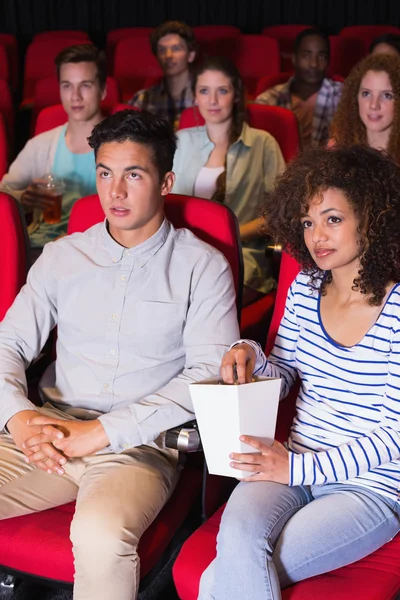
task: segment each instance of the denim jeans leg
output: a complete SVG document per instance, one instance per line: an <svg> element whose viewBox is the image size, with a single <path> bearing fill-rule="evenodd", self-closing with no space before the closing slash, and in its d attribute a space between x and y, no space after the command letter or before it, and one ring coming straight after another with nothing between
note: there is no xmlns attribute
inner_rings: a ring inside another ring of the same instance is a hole
<svg viewBox="0 0 400 600"><path fill-rule="evenodd" d="M360 486L341 484L332 484L312 487L314 500L294 515L283 529L275 548L273 559L282 588L304 579L339 568L356 561L370 554L392 539L400 529L399 504Z"/></svg>
<svg viewBox="0 0 400 600"><path fill-rule="evenodd" d="M234 490L223 514L217 541L217 557L203 575L200 590L199 600L277 600L281 598L278 576L271 558L277 538L288 520L313 498L307 487L293 487L271 482L242 482Z"/></svg>

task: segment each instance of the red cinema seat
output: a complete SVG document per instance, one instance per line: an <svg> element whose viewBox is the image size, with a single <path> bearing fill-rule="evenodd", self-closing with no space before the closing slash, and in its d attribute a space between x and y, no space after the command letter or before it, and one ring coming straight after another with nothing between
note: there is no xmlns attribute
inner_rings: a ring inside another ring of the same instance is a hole
<svg viewBox="0 0 400 600"><path fill-rule="evenodd" d="M163 74L157 60L152 52L149 40L146 36L137 36L139 37L122 39L116 46L114 58L113 76L117 81L121 91L123 101L127 101L138 91L144 87L145 82L148 77L162 77Z"/></svg>
<svg viewBox="0 0 400 600"><path fill-rule="evenodd" d="M330 36L330 59L328 71L328 76L331 77L336 73L345 79L353 67L366 55L368 47L362 38L349 38L338 36Z"/></svg>
<svg viewBox="0 0 400 600"><path fill-rule="evenodd" d="M8 68L9 76L9 82L13 90L17 89L18 81L19 67L18 44L16 36L12 34L0 33L0 43L5 49L7 54L8 60L9 70Z"/></svg>
<svg viewBox="0 0 400 600"><path fill-rule="evenodd" d="M287 71L271 75L264 75L258 80L255 92L255 98L261 94L265 91L271 88L281 84L286 83L293 74L293 71Z"/></svg>
<svg viewBox="0 0 400 600"><path fill-rule="evenodd" d="M115 49L119 41L123 39L129 38L142 37L148 38L153 28L149 27L130 27L126 28L122 28L111 30L107 33L106 44L105 50L109 67L110 74L114 73L113 72Z"/></svg>
<svg viewBox="0 0 400 600"><path fill-rule="evenodd" d="M365 52L367 52L370 45L374 38L386 34L393 34L400 35L400 28L393 25L356 25L352 26L347 26L342 28L339 33L339 38L347 38L361 40L365 43Z"/></svg>
<svg viewBox="0 0 400 600"><path fill-rule="evenodd" d="M0 79L2 79L10 83L10 73L9 60L7 52L5 46L0 43Z"/></svg>
<svg viewBox="0 0 400 600"><path fill-rule="evenodd" d="M80 40L84 43L90 42L90 38L87 32L82 31L78 30L54 30L48 31L40 32L34 35L33 40L34 42L38 41L49 40L53 40L57 38L64 37L71 39Z"/></svg>
<svg viewBox="0 0 400 600"><path fill-rule="evenodd" d="M83 43L91 43L87 40L79 40L75 38L63 37L62 36L49 39L40 39L31 43L28 47L25 59L23 94L23 105L32 103L35 89L36 82L41 79L54 75L55 71L55 59L58 53L67 47Z"/></svg>
<svg viewBox="0 0 400 600"><path fill-rule="evenodd" d="M0 79L0 112L3 117L8 141L10 150L13 146L14 136L15 116L13 102L11 93L9 85L6 80Z"/></svg>
<svg viewBox="0 0 400 600"><path fill-rule="evenodd" d="M291 69L292 63L292 56L294 52L295 38L304 30L313 27L310 25L303 25L290 24L286 25L277 25L266 27L262 30L262 35L264 35L277 39L279 45L281 60L281 66L284 71Z"/></svg>
<svg viewBox="0 0 400 600"><path fill-rule="evenodd" d="M8 139L7 131L5 125L5 120L0 112L0 181L8 170L9 158L10 154L9 150Z"/></svg>
<svg viewBox="0 0 400 600"><path fill-rule="evenodd" d="M0 249L1 275L0 298L0 321L2 321L7 311L13 302L20 289L25 282L28 265L28 251L29 245L22 208L18 202L11 196L3 192L0 192Z"/></svg>
<svg viewBox="0 0 400 600"><path fill-rule="evenodd" d="M61 104L56 105L47 107L41 110L37 117L35 125L34 134L35 136L66 123L68 119L66 112ZM112 112L114 107L103 108L103 114L108 117Z"/></svg>
<svg viewBox="0 0 400 600"><path fill-rule="evenodd" d="M37 117L41 110L47 107L57 105L60 103L60 93L59 84L56 76L54 75L49 77L41 79L36 82L33 103L33 109L31 125L31 131L35 131L35 125ZM100 105L105 112L110 112L113 106L121 101L117 83L113 77L107 77L107 95Z"/></svg>
<svg viewBox="0 0 400 600"><path fill-rule="evenodd" d="M275 74L280 72L280 59L278 42L275 39L260 35L241 35L237 41L235 53L234 57L234 61L241 75L249 97L254 98L257 82L262 75Z"/></svg>
<svg viewBox="0 0 400 600"><path fill-rule="evenodd" d="M369 556L357 562L332 572L305 580L285 589L282 593L282 600L394 600L400 589L400 535L397 535L393 540ZM222 507L184 543L173 568L173 577L180 600L197 600L200 578L203 572L214 558L216 554L216 540L224 507ZM299 268L295 260L284 253L282 259L274 313L267 341L266 353L270 353L283 313L288 289L298 272ZM294 395L290 394L288 398L281 403L279 408L276 438L281 441L286 440L294 412Z"/></svg>
<svg viewBox="0 0 400 600"><path fill-rule="evenodd" d="M72 584L74 571L72 549L69 537L70 526L74 510L74 502L56 508L25 516L4 520L0 529L0 567L6 571L16 572L20 575L46 579L64 584ZM243 266L241 260L237 221L232 211L223 205L206 200L178 195L169 195L166 200L166 214L177 227L186 226L202 239L212 244L223 252L231 265L237 291L242 289ZM139 549L142 586L146 586L154 575L150 572L165 552L174 535L185 521L201 491L203 474L201 469L194 461L188 460L173 494L158 516L141 538ZM72 210L69 222L68 234L83 231L105 218L97 194L77 201Z"/></svg>
<svg viewBox="0 0 400 600"><path fill-rule="evenodd" d="M238 27L227 25L223 26L217 25L202 25L193 28L199 48L198 55L198 60L200 61L206 56L224 56L233 59L235 54L237 41L241 35L240 29Z"/></svg>

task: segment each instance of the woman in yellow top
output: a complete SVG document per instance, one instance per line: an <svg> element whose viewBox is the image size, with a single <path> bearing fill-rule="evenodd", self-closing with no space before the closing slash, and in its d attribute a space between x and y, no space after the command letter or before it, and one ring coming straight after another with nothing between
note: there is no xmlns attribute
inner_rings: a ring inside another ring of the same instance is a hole
<svg viewBox="0 0 400 600"><path fill-rule="evenodd" d="M178 131L178 145L173 168L177 178L172 192L222 201L233 210L239 221L245 267L243 304L247 304L268 292L274 284L265 253L266 241L259 233L262 222L260 216L265 194L272 191L276 175L283 171L285 165L279 145L271 135L264 131L249 127L245 121L244 87L239 72L229 59L213 57L205 61L194 74L193 89L197 105L206 125Z"/></svg>
<svg viewBox="0 0 400 600"><path fill-rule="evenodd" d="M340 102L331 126L331 140L330 145L336 144L348 148L356 144L361 144L387 151L400 164L400 57L383 54L376 54L368 56L355 66L345 81Z"/></svg>

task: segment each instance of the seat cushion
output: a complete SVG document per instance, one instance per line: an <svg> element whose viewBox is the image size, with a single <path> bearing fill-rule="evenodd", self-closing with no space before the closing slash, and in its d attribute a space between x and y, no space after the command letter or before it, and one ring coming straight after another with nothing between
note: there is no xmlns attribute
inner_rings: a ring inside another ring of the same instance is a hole
<svg viewBox="0 0 400 600"><path fill-rule="evenodd" d="M392 600L400 589L400 533L393 540L371 555L353 564L319 576L308 579L286 589L282 594L283 600L358 600ZM224 507L222 507L191 536L184 544L173 568L174 579L180 600L197 600L199 582L202 573L216 555L216 541L221 517Z"/></svg>
<svg viewBox="0 0 400 600"><path fill-rule="evenodd" d="M73 582L74 569L73 564L72 547L69 537L70 526L75 508L74 502L45 511L20 517L2 520L0 530L0 565L32 575L69 583ZM174 494L142 537L139 547L141 566L141 577L145 576L155 565L165 550L174 535L189 513L201 489L202 479L202 469L186 468L182 473Z"/></svg>

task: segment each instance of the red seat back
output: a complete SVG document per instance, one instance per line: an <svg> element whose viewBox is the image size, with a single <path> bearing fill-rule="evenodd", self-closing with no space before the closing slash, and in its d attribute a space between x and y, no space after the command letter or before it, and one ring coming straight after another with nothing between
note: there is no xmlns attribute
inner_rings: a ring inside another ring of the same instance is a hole
<svg viewBox="0 0 400 600"><path fill-rule="evenodd" d="M6 48L4 46L0 44L0 79L2 79L8 82L10 81L10 76L9 59L8 57Z"/></svg>
<svg viewBox="0 0 400 600"><path fill-rule="evenodd" d="M12 97L9 85L6 80L0 79L0 112L3 117L6 130L9 147L12 148L14 140L14 130L15 122L14 109Z"/></svg>
<svg viewBox="0 0 400 600"><path fill-rule="evenodd" d="M225 56L233 60L237 43L241 35L240 29L234 26L228 25L224 26L216 25L202 25L193 28L199 48L198 49L198 60L200 63L202 59L207 56Z"/></svg>
<svg viewBox="0 0 400 600"><path fill-rule="evenodd" d="M0 112L0 181L8 171L9 157L10 153L9 151L8 138L6 129L4 119Z"/></svg>
<svg viewBox="0 0 400 600"><path fill-rule="evenodd" d="M280 59L278 42L275 39L260 35L241 35L237 41L234 59L236 65L242 77L248 94L253 97L255 92L258 80L262 75L275 74L280 72Z"/></svg>
<svg viewBox="0 0 400 600"><path fill-rule="evenodd" d="M137 36L139 37L122 39L117 45L115 51L114 60L113 75L117 81L121 91L123 101L127 101L132 97L134 93L143 88L146 80L149 76L162 77L163 74L157 60L152 52L149 40L146 36Z"/></svg>
<svg viewBox="0 0 400 600"><path fill-rule="evenodd" d="M143 37L148 38L153 28L149 27L130 27L128 28L123 28L111 30L107 33L106 43L106 47L105 51L109 68L109 73L113 74L114 63L115 49L119 41L123 39L130 38Z"/></svg>
<svg viewBox="0 0 400 600"><path fill-rule="evenodd" d="M23 102L27 103L32 101L34 94L36 82L41 79L55 75L55 59L58 53L67 47L83 43L90 43L90 40L81 40L74 38L56 36L50 39L40 39L31 43L28 47L25 59L23 95Z"/></svg>
<svg viewBox="0 0 400 600"><path fill-rule="evenodd" d="M287 71L283 72L270 75L265 75L258 80L255 92L255 97L259 96L259 95L273 87L281 84L286 83L293 74L293 71Z"/></svg>
<svg viewBox="0 0 400 600"><path fill-rule="evenodd" d="M356 64L366 55L368 46L367 46L362 38L349 38L337 36L330 36L330 49L331 47L328 75L330 78L334 74L338 74L345 78Z"/></svg>
<svg viewBox="0 0 400 600"><path fill-rule="evenodd" d="M170 194L165 200L165 213L167 217L176 228L187 228L204 241L215 247L223 253L230 264L233 274L237 299L241 298L241 293L243 282L243 267L237 220L233 212L225 205L205 199L175 194ZM82 232L104 219L104 214L97 194L78 200L73 206L69 220L68 233ZM238 310L241 304L238 300Z"/></svg>
<svg viewBox="0 0 400 600"><path fill-rule="evenodd" d="M67 38L71 40L74 39L80 41L86 42L86 43L90 41L89 34L86 32L78 30L53 30L51 31L47 31L36 33L33 38L33 42L41 41L46 40L52 40L63 37Z"/></svg>
<svg viewBox="0 0 400 600"><path fill-rule="evenodd" d="M41 110L38 115L36 120L34 132L35 136L39 134L64 124L68 121L68 117L61 103L56 105L47 107ZM103 108L103 114L107 116L112 113L113 106L112 108Z"/></svg>
<svg viewBox="0 0 400 600"><path fill-rule="evenodd" d="M3 319L7 311L13 302L20 289L25 282L27 270L27 251L28 245L24 221L20 205L13 197L3 192L0 192L0 245L1 267L0 306L0 321Z"/></svg>
<svg viewBox="0 0 400 600"><path fill-rule="evenodd" d="M17 87L18 83L19 63L18 50L18 45L16 36L12 34L0 33L0 45L4 47L6 51L8 60L9 83L14 91Z"/></svg>
<svg viewBox="0 0 400 600"><path fill-rule="evenodd" d="M252 127L266 131L274 137L280 146L285 162L290 162L298 152L300 145L300 139L297 119L292 111L281 107L256 104L248 104L249 123Z"/></svg>
<svg viewBox="0 0 400 600"><path fill-rule="evenodd" d="M248 104L247 108L248 112L248 121L250 126L259 129L266 131L272 135L277 141L280 146L284 159L288 163L298 152L300 140L297 121L293 113L287 109L280 107L257 104ZM182 113L178 129L182 129L204 125L204 121L198 109L196 106L185 109Z"/></svg>
<svg viewBox="0 0 400 600"><path fill-rule="evenodd" d="M369 45L370 45L374 38L386 34L393 34L400 35L400 28L392 25L356 25L352 26L347 26L341 29L338 37L355 39L364 41L365 46L365 50L367 53Z"/></svg>
<svg viewBox="0 0 400 600"><path fill-rule="evenodd" d="M281 67L283 71L290 70L292 65L292 57L294 52L295 40L300 33L306 29L307 29L313 26L305 25L287 24L289 25L278 25L266 27L262 30L262 35L264 35L277 39L279 46L281 61Z"/></svg>

